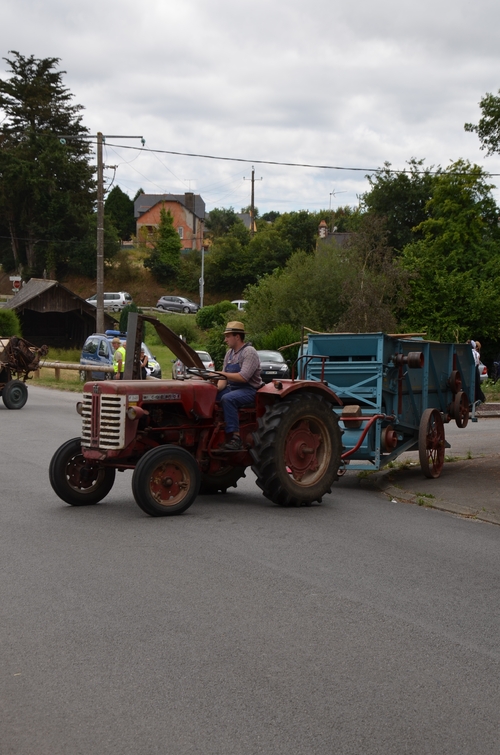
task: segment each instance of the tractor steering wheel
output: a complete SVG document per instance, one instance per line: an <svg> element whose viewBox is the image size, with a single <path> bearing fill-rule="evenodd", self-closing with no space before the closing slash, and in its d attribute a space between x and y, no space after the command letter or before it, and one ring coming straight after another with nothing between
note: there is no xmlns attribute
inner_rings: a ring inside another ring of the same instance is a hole
<svg viewBox="0 0 500 755"><path fill-rule="evenodd" d="M186 368L186 372L195 376L201 377L202 379L213 382L216 379L226 379L225 376L218 372L194 367L192 368Z"/></svg>

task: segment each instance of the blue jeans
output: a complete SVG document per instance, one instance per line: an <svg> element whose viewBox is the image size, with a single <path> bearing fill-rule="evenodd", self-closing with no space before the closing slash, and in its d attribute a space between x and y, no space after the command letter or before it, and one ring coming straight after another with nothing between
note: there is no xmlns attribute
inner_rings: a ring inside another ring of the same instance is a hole
<svg viewBox="0 0 500 755"><path fill-rule="evenodd" d="M239 427L238 408L242 406L247 406L255 403L255 399L256 389L248 385L242 385L242 387L233 387L230 385L219 391L216 400L220 401L223 410L227 433L239 432Z"/></svg>

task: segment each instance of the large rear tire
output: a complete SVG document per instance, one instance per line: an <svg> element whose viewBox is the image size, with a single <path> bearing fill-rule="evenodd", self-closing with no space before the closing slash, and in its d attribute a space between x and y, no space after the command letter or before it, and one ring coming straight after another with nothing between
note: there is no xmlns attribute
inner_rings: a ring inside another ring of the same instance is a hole
<svg viewBox="0 0 500 755"><path fill-rule="evenodd" d="M52 488L60 498L70 505L79 506L96 504L100 501L109 493L113 486L115 478L115 468L105 467L95 462L85 459L82 453L80 438L74 438L63 444L53 455L49 468L49 477Z"/></svg>
<svg viewBox="0 0 500 755"><path fill-rule="evenodd" d="M197 462L188 451L180 447L167 445L150 450L140 459L134 471L132 481L132 491L137 504L144 512L151 516L169 516L183 513L193 503L199 492L201 476Z"/></svg>
<svg viewBox="0 0 500 755"><path fill-rule="evenodd" d="M19 380L12 380L5 384L2 393L2 400L7 409L14 410L21 409L26 404L28 396L28 390L25 383Z"/></svg>
<svg viewBox="0 0 500 755"><path fill-rule="evenodd" d="M330 403L320 396L307 392L303 392L266 407L266 412L258 421L258 428L254 435L254 446L251 452L253 463L252 468L257 477L257 483L267 498L280 506L292 506L309 505L315 501L321 501L322 496L331 491L331 486L338 477L341 453L341 432L338 426L338 420Z"/></svg>
<svg viewBox="0 0 500 755"><path fill-rule="evenodd" d="M237 482L243 477L245 477L245 467L236 466L234 467L224 467L212 474L201 473L201 479L200 494L214 494L220 492L225 493L229 487L237 487Z"/></svg>

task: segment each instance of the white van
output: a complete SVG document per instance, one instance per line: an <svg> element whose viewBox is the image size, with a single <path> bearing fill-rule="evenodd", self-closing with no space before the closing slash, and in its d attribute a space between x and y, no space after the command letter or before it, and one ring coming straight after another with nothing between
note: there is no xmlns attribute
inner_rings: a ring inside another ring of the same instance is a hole
<svg viewBox="0 0 500 755"><path fill-rule="evenodd" d="M127 292L106 292L103 294L104 300L104 309L117 312L122 310L127 305L132 303L132 296ZM85 300L92 305L97 306L97 293Z"/></svg>
<svg viewBox="0 0 500 755"><path fill-rule="evenodd" d="M247 300L234 300L230 302L240 311L244 311L245 307L248 302Z"/></svg>

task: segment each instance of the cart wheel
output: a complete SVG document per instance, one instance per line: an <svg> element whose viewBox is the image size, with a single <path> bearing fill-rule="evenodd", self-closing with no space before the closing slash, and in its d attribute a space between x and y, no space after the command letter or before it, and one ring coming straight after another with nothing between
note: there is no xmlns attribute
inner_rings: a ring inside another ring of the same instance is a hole
<svg viewBox="0 0 500 755"><path fill-rule="evenodd" d="M445 445L445 434L443 421L440 412L436 409L426 409L422 415L419 428L419 457L422 471L427 478L438 478L443 468L444 461Z"/></svg>
<svg viewBox="0 0 500 755"><path fill-rule="evenodd" d="M12 380L5 385L2 392L2 400L7 409L16 410L21 409L26 403L28 396L28 390L26 385L24 382L17 380Z"/></svg>
<svg viewBox="0 0 500 755"><path fill-rule="evenodd" d="M456 424L459 428L464 428L467 426L469 417L469 402L466 392L459 391L456 395L454 401L454 407L453 411Z"/></svg>
<svg viewBox="0 0 500 755"><path fill-rule="evenodd" d="M453 370L450 375L448 382L450 389L455 394L461 391L462 383L460 372L457 370Z"/></svg>

